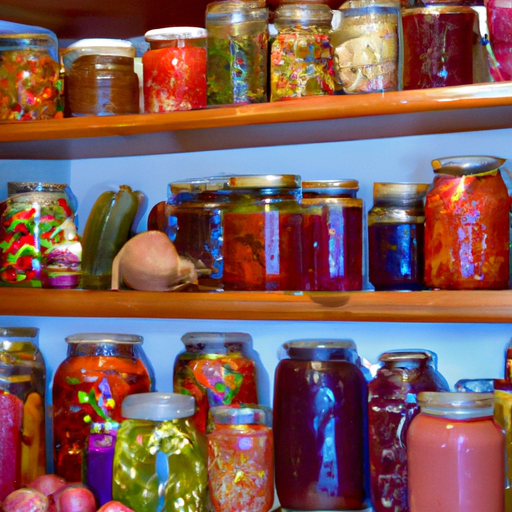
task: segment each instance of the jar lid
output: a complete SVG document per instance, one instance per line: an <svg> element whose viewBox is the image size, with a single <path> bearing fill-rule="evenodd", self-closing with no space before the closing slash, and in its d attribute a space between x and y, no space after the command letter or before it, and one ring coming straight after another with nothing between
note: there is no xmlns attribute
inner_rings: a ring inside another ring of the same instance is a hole
<svg viewBox="0 0 512 512"><path fill-rule="evenodd" d="M413 349L411 350L396 350L388 351L383 353L378 357L378 361L385 362L392 362L398 364L398 365L402 363L405 364L412 361L416 361L420 362L424 361L428 363L435 363L436 359L437 359L434 353L427 350L417 349Z"/></svg>
<svg viewBox="0 0 512 512"><path fill-rule="evenodd" d="M138 335L131 334L109 333L79 333L77 334L71 335L65 338L66 342L70 344L79 343L103 343L126 344L143 344L143 337Z"/></svg>
<svg viewBox="0 0 512 512"><path fill-rule="evenodd" d="M0 342L7 341L12 342L29 341L37 345L38 341L39 329L37 328L21 327L0 327Z"/></svg>
<svg viewBox="0 0 512 512"><path fill-rule="evenodd" d="M293 340L286 343L282 346L285 352L280 354L280 360L287 357L300 360L313 361L346 360L355 364L358 359L357 348L354 340L333 340L327 339L325 340L320 339L316 340Z"/></svg>
<svg viewBox="0 0 512 512"><path fill-rule="evenodd" d="M435 174L446 174L455 176L472 175L496 171L506 162L506 159L492 156L478 155L474 155L470 156L458 156L436 159L431 162Z"/></svg>
<svg viewBox="0 0 512 512"><path fill-rule="evenodd" d="M214 344L237 343L252 343L252 338L249 334L241 332L188 332L181 337L182 342L187 346L202 344Z"/></svg>
<svg viewBox="0 0 512 512"><path fill-rule="evenodd" d="M58 41L55 33L45 28L34 26L21 24L0 20L0 51L12 50L22 48L42 48L46 49L52 58L58 62Z"/></svg>
<svg viewBox="0 0 512 512"><path fill-rule="evenodd" d="M136 56L136 49L130 41L118 39L98 38L81 39L73 43L61 51L61 55L62 61L66 70L70 69L74 61L78 58L87 55L113 56L133 58Z"/></svg>
<svg viewBox="0 0 512 512"><path fill-rule="evenodd" d="M155 29L147 31L144 36L146 41L150 42L155 41L165 41L179 39L199 39L207 37L207 30L199 27L168 27L166 28Z"/></svg>
<svg viewBox="0 0 512 512"><path fill-rule="evenodd" d="M8 195L10 196L16 194L34 192L59 192L66 193L70 190L67 184L56 183L36 182L8 182L7 187Z"/></svg>
<svg viewBox="0 0 512 512"><path fill-rule="evenodd" d="M212 407L209 410L212 416L214 423L218 424L233 425L252 425L257 424L272 427L272 412L270 408L266 406L258 404L233 404L231 405L224 405Z"/></svg>
<svg viewBox="0 0 512 512"><path fill-rule="evenodd" d="M327 194L335 194L344 191L353 191L357 192L359 189L359 182L354 179L347 179L343 180L310 180L302 181L302 189L309 192L321 192Z"/></svg>
<svg viewBox="0 0 512 512"><path fill-rule="evenodd" d="M373 194L374 198L392 198L409 199L420 198L426 195L430 184L424 183L406 183L404 182L390 183L376 182L373 187Z"/></svg>
<svg viewBox="0 0 512 512"><path fill-rule="evenodd" d="M207 24L236 24L251 21L268 21L268 10L265 0L240 0L238 1L222 0L209 3L206 8L206 19Z"/></svg>
<svg viewBox="0 0 512 512"><path fill-rule="evenodd" d="M301 178L297 175L241 175L239 176L231 176L229 180L229 187L235 189L257 189L280 188L299 188L301 185Z"/></svg>
<svg viewBox="0 0 512 512"><path fill-rule="evenodd" d="M122 404L122 416L129 419L136 419L154 421L165 421L189 417L193 415L195 411L195 400L192 396L174 393L158 392L149 392L129 395L125 398Z"/></svg>
<svg viewBox="0 0 512 512"><path fill-rule="evenodd" d="M467 419L492 416L494 408L494 395L490 393L456 392L420 392L418 395L418 404L421 409L421 411L431 415L456 419Z"/></svg>
<svg viewBox="0 0 512 512"><path fill-rule="evenodd" d="M331 23L334 14L328 5L319 3L292 3L280 5L275 11L275 23L284 22L299 24L303 23L309 25L314 25L319 24L326 25Z"/></svg>

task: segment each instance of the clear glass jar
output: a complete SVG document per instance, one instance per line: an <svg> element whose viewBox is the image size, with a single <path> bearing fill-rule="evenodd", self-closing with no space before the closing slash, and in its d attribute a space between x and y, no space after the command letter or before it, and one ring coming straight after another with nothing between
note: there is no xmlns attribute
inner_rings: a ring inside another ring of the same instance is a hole
<svg viewBox="0 0 512 512"><path fill-rule="evenodd" d="M208 105L214 105L267 102L268 52L268 10L265 6L265 0L214 1L206 6L206 28L208 32L207 55L207 83Z"/></svg>
<svg viewBox="0 0 512 512"><path fill-rule="evenodd" d="M75 220L77 201L67 184L28 182L8 182L8 198L0 206L0 285L30 287L57 288L75 288L80 281L82 249Z"/></svg>
<svg viewBox="0 0 512 512"><path fill-rule="evenodd" d="M46 473L45 416L46 368L42 355L38 348L38 338L39 330L35 328L8 328L0 328L0 503L11 492L30 483L37 477Z"/></svg>
<svg viewBox="0 0 512 512"><path fill-rule="evenodd" d="M376 290L419 290L424 288L424 222L425 218L424 205L424 199L429 185L417 183L374 183L373 195L374 199L374 204L368 215L369 273L369 280Z"/></svg>
<svg viewBox="0 0 512 512"><path fill-rule="evenodd" d="M505 441L503 432L493 419L494 395L483 393L465 393L423 392L418 395L418 401L421 411L412 421L407 433L408 479L410 508L411 512L431 512L435 510L442 512L504 512L504 495Z"/></svg>
<svg viewBox="0 0 512 512"><path fill-rule="evenodd" d="M486 19L489 32L489 39L493 54L497 61L496 65L491 67L494 81L508 81L512 80L512 33L510 29L512 22L512 2L509 0L484 0L487 17Z"/></svg>

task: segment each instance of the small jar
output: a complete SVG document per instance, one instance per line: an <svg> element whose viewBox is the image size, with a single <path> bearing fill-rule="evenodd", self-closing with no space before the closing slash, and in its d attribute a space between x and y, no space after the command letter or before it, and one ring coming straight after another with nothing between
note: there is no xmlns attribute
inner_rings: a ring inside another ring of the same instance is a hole
<svg viewBox="0 0 512 512"><path fill-rule="evenodd" d="M266 512L272 509L274 498L274 477L273 456L272 413L269 408L261 405L246 404L238 406L218 406L211 409L214 427L208 435L208 448L209 488L215 512Z"/></svg>
<svg viewBox="0 0 512 512"><path fill-rule="evenodd" d="M424 199L429 185L418 183L374 183L373 195L374 199L374 204L368 215L369 271L369 280L376 290L420 290L424 288L424 222L425 218L424 205Z"/></svg>
<svg viewBox="0 0 512 512"><path fill-rule="evenodd" d="M512 51L512 34L510 30L512 23L512 4L506 0L484 0L484 4L486 8L486 19L489 32L489 39L493 54L497 62L495 66L491 66L491 71L494 81L508 81L512 80L512 61L511 57Z"/></svg>
<svg viewBox="0 0 512 512"><path fill-rule="evenodd" d="M265 0L230 0L226 1L215 1L206 6L206 28L208 33L207 56L207 83L208 105L259 103L267 101L268 53L268 9L265 5Z"/></svg>
<svg viewBox="0 0 512 512"><path fill-rule="evenodd" d="M0 206L0 285L30 287L57 288L75 288L80 281L82 249L75 220L77 201L67 184L28 182L8 182L8 198Z"/></svg>
<svg viewBox="0 0 512 512"><path fill-rule="evenodd" d="M331 23L333 14L330 8L324 4L310 3L298 3L294 4L283 4L276 9L274 23L278 33L272 43L270 76L271 90L271 101L277 101L308 96L327 95L332 95L338 85L334 70L333 51L330 39Z"/></svg>
<svg viewBox="0 0 512 512"><path fill-rule="evenodd" d="M9 328L0 328L0 502L13 491L27 485L37 477L46 474L45 413L46 368L43 358L38 348L38 338L39 330L35 328Z"/></svg>
<svg viewBox="0 0 512 512"><path fill-rule="evenodd" d="M411 512L482 512L503 512L504 508L505 446L504 434L493 418L493 395L484 393L455 393L423 392L418 395L418 401L421 411L412 421L407 433L407 442L409 498Z"/></svg>
<svg viewBox="0 0 512 512"><path fill-rule="evenodd" d="M200 432L206 433L208 427L210 407L225 405L245 403L258 403L256 362L251 358L251 350L252 339L250 335L243 333L190 332L181 337L186 349L178 355L175 362L173 380L174 392L192 395L196 401L196 411L191 419Z"/></svg>
<svg viewBox="0 0 512 512"><path fill-rule="evenodd" d="M302 224L302 239L304 286L304 291L346 291L361 290L363 286L363 200L356 197L359 186L357 180L316 180L302 182L303 207Z"/></svg>
<svg viewBox="0 0 512 512"><path fill-rule="evenodd" d="M142 57L144 80L144 107L146 113L154 113L203 108L207 106L206 81L206 64L207 60L206 47L207 31L201 28L191 27L172 27L147 31L144 39L150 43L150 48Z"/></svg>

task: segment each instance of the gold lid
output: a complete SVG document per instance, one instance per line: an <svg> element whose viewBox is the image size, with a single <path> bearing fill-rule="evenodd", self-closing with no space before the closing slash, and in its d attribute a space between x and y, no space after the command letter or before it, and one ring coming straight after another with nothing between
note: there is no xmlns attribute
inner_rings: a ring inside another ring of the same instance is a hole
<svg viewBox="0 0 512 512"><path fill-rule="evenodd" d="M347 179L345 180L307 180L302 182L302 189L321 189L323 190L328 189L348 189L358 191L359 189L359 181L352 179Z"/></svg>
<svg viewBox="0 0 512 512"><path fill-rule="evenodd" d="M373 192L374 198L391 198L395 197L400 198L411 198L424 196L426 194L430 184L422 183L407 183L403 182L391 183L374 183Z"/></svg>
<svg viewBox="0 0 512 512"><path fill-rule="evenodd" d="M231 176L229 182L229 187L236 189L256 189L279 188L299 188L301 185L301 178L297 175L241 175L239 176Z"/></svg>

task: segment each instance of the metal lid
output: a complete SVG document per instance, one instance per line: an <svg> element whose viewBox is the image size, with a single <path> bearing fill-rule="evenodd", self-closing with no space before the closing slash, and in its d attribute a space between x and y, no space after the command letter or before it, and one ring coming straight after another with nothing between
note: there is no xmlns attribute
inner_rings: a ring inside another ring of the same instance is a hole
<svg viewBox="0 0 512 512"><path fill-rule="evenodd" d="M506 159L492 156L476 155L469 156L459 156L447 157L436 159L431 162L435 174L445 174L457 176L470 175L479 174L498 170L506 161Z"/></svg>
<svg viewBox="0 0 512 512"><path fill-rule="evenodd" d="M201 39L207 37L207 29L196 27L168 27L166 28L154 29L146 32L144 36L146 41L150 42L155 41L165 41L177 39Z"/></svg>
<svg viewBox="0 0 512 512"><path fill-rule="evenodd" d="M103 343L126 344L143 344L143 337L138 335L132 334L110 333L79 333L77 334L71 335L65 338L66 342L70 344L81 343Z"/></svg>
<svg viewBox="0 0 512 512"><path fill-rule="evenodd" d="M303 190L312 191L321 191L327 193L335 193L341 190L359 191L359 182L354 179L346 179L344 180L310 180L302 181L302 186Z"/></svg>
<svg viewBox="0 0 512 512"><path fill-rule="evenodd" d="M235 189L257 189L280 188L299 188L301 185L301 177L297 175L241 175L239 176L231 176L229 180L229 187Z"/></svg>
<svg viewBox="0 0 512 512"><path fill-rule="evenodd" d="M182 342L187 346L190 346L200 344L215 344L238 343L252 343L252 338L249 334L241 332L188 332L181 337Z"/></svg>
<svg viewBox="0 0 512 512"><path fill-rule="evenodd" d="M426 183L413 183L399 182L395 183L383 182L376 182L373 187L373 194L374 198L393 198L408 199L421 198L425 196L430 185Z"/></svg>
<svg viewBox="0 0 512 512"><path fill-rule="evenodd" d="M275 11L275 23L279 24L280 22L289 23L311 25L330 25L333 15L333 13L329 6L325 4L313 3L291 3L280 5Z"/></svg>
<svg viewBox="0 0 512 512"><path fill-rule="evenodd" d="M289 358L301 360L314 361L343 360L356 363L358 359L356 343L352 340L311 339L313 340L293 340L284 344L283 348ZM284 354L281 354L281 359L284 358Z"/></svg>
<svg viewBox="0 0 512 512"><path fill-rule="evenodd" d="M60 192L65 193L69 192L69 188L67 184L56 183L38 182L8 182L7 187L8 195L10 196L15 194L33 192Z"/></svg>
<svg viewBox="0 0 512 512"><path fill-rule="evenodd" d="M61 50L61 56L65 69L69 70L76 59L83 56L88 55L115 56L133 58L136 56L136 49L130 41L118 39L97 38L81 39L73 43L65 49Z"/></svg>
<svg viewBox="0 0 512 512"><path fill-rule="evenodd" d="M122 404L122 414L125 418L155 421L165 421L189 417L193 415L195 411L195 400L192 396L174 393L156 392L143 393L128 395L124 400Z"/></svg>
<svg viewBox="0 0 512 512"><path fill-rule="evenodd" d="M25 342L29 342L38 347L38 340L39 330L38 328L20 327L0 327L0 344L3 344L5 342L14 343Z"/></svg>
<svg viewBox="0 0 512 512"><path fill-rule="evenodd" d="M224 24L228 23L234 25L251 21L259 21L261 22L268 21L269 12L265 0L247 0L231 1L216 1L208 4L206 8L206 19L207 27L211 24Z"/></svg>
<svg viewBox="0 0 512 512"><path fill-rule="evenodd" d="M218 424L233 425L246 425L257 424L269 426L272 426L272 412L270 408L266 406L258 404L233 404L231 405L226 405L211 407L210 410L214 423Z"/></svg>
<svg viewBox="0 0 512 512"><path fill-rule="evenodd" d="M433 359L433 354L425 350L421 350L404 350L390 351L382 353L378 358L379 361L386 362L391 362L389 361L397 362L415 360L425 361L429 361Z"/></svg>
<svg viewBox="0 0 512 512"><path fill-rule="evenodd" d="M465 419L492 416L494 408L494 397L492 393L454 392L420 392L418 395L418 404L422 412L432 415L457 419Z"/></svg>

